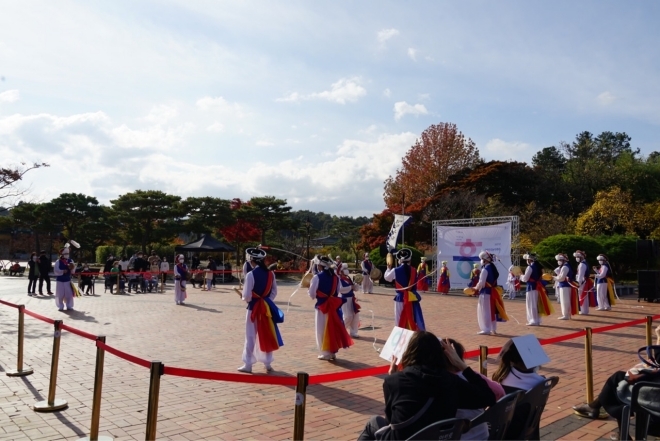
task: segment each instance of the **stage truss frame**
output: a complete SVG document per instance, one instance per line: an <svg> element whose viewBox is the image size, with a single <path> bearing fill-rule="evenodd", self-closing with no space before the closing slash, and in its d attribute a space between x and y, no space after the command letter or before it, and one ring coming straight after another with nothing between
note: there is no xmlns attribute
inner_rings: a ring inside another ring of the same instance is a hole
<svg viewBox="0 0 660 441"><path fill-rule="evenodd" d="M520 243L519 216L500 216L498 217L492 217L457 219L436 220L432 222L432 241L435 252L435 268L439 268L439 263L437 255L437 226L473 227L484 226L511 222L511 260L513 265L520 266ZM434 291L436 290L438 274L436 271L433 275L432 284L429 288Z"/></svg>

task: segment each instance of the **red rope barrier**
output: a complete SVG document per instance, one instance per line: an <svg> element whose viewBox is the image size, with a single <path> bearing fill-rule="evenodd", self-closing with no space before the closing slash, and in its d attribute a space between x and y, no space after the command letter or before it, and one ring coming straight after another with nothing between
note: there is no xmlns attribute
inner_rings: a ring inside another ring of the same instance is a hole
<svg viewBox="0 0 660 441"><path fill-rule="evenodd" d="M325 374L313 375L309 376L309 384L319 384L352 379L387 374L390 366L386 365L387 366L381 366L368 368L357 370L342 372Z"/></svg>
<svg viewBox="0 0 660 441"><path fill-rule="evenodd" d="M168 375L200 379L246 383L267 384L273 385L296 386L297 382L297 378L293 377L262 375L249 375L207 371L186 369L164 366L164 374Z"/></svg>
<svg viewBox="0 0 660 441"><path fill-rule="evenodd" d="M87 339L94 341L98 338L97 337L91 334L81 330L62 324L60 328L67 331Z"/></svg>
<svg viewBox="0 0 660 441"><path fill-rule="evenodd" d="M18 308L19 305L8 302L1 300L0 299L0 303L3 304L4 304L11 307Z"/></svg>
<svg viewBox="0 0 660 441"><path fill-rule="evenodd" d="M107 352L112 354L127 361L141 366L147 368L151 368L151 363L148 361L134 356L118 350L98 340L97 339L96 344L97 347L102 349Z"/></svg>
<svg viewBox="0 0 660 441"><path fill-rule="evenodd" d="M24 313L27 315L32 317L50 324L54 324L54 320L44 316L35 313L26 309L24 309Z"/></svg>

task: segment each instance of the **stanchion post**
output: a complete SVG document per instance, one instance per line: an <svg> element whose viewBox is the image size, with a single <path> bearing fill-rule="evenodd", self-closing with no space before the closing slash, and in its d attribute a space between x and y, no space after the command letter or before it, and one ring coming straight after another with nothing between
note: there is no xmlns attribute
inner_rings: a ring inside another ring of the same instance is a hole
<svg viewBox="0 0 660 441"><path fill-rule="evenodd" d="M653 316L648 315L650 316L646 316L646 345L649 346L653 345L653 339L652 341L653 331Z"/></svg>
<svg viewBox="0 0 660 441"><path fill-rule="evenodd" d="M65 408L69 405L66 400L55 398L57 382L57 378L59 355L62 320L54 320L54 332L52 356L50 377L48 399L44 401L39 401L33 405L33 410L40 412L48 412L60 410Z"/></svg>
<svg viewBox="0 0 660 441"><path fill-rule="evenodd" d="M309 375L304 372L297 372L297 382L295 394L294 421L294 426L293 441L302 441L304 438L305 414L306 398L306 389L309 382Z"/></svg>
<svg viewBox="0 0 660 441"><path fill-rule="evenodd" d="M480 345L479 348L479 372L483 375L487 376L487 365L488 347L486 346Z"/></svg>
<svg viewBox="0 0 660 441"><path fill-rule="evenodd" d="M90 433L89 437L82 438L78 441L113 441L113 437L103 436L99 437L98 433L99 431L101 402L103 377L104 361L104 349L97 346L95 376L94 385ZM106 342L106 336L97 336L97 341L104 343Z"/></svg>
<svg viewBox="0 0 660 441"><path fill-rule="evenodd" d="M163 374L164 366L161 361L152 361L150 369L150 381L149 392L148 407L146 431L145 439L148 441L152 441L156 440L157 417L160 385L160 378Z"/></svg>
<svg viewBox="0 0 660 441"><path fill-rule="evenodd" d="M25 305L18 305L18 334L17 357L17 366L16 370L8 370L6 374L8 376L25 376L29 375L33 373L33 369L29 368L25 369L23 367L24 337L24 313Z"/></svg>
<svg viewBox="0 0 660 441"><path fill-rule="evenodd" d="M120 290L120 277L121 271L118 271L117 274L117 286L116 288L118 294Z"/></svg>
<svg viewBox="0 0 660 441"><path fill-rule="evenodd" d="M587 403L591 403L594 399L593 382L593 370L592 347L592 328L586 326L585 331L586 331L585 338L585 344L586 386L586 397Z"/></svg>

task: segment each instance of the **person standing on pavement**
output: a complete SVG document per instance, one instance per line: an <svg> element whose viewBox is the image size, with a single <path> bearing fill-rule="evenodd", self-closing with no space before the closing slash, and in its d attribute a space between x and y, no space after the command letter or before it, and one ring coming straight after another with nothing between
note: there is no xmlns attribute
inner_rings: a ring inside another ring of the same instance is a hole
<svg viewBox="0 0 660 441"><path fill-rule="evenodd" d="M357 302L354 290L354 285L353 281L350 277L350 273L348 268L344 268L340 276L340 290L341 298L347 300L341 306L344 324L349 333L352 338L359 338L358 331L360 320L359 314L360 306Z"/></svg>
<svg viewBox="0 0 660 441"><path fill-rule="evenodd" d="M51 272L51 263L50 259L46 255L46 251L41 249L40 255L38 260L39 278L39 294L43 296L43 282L46 281L47 291L47 295L53 295L53 292L51 290L51 285L49 275L50 270Z"/></svg>
<svg viewBox="0 0 660 441"><path fill-rule="evenodd" d="M370 275L373 268L373 264L369 259L369 253L364 253L364 259L361 264L361 268L363 277L362 282L362 293L373 293L373 282L371 279Z"/></svg>
<svg viewBox="0 0 660 441"><path fill-rule="evenodd" d="M572 284L575 279L575 273L568 263L567 255L560 253L555 256L559 266L556 270L557 275L552 278L557 282L558 290L558 294L560 302L562 315L557 319L562 320L570 320L572 315L577 313L577 294Z"/></svg>
<svg viewBox="0 0 660 441"><path fill-rule="evenodd" d="M388 263L384 276L384 279L389 282L395 281L396 296L394 298L394 310L395 326L414 331L420 330L425 332L425 325L421 305L421 296L417 293L416 286L417 277L415 268L410 265L412 257L412 251L404 247L393 256L398 260L399 266L393 269Z"/></svg>
<svg viewBox="0 0 660 441"><path fill-rule="evenodd" d="M614 281L612 277L611 270L607 257L603 254L598 254L597 259L600 266L599 268L594 267L596 282L596 287L597 301L598 305L597 310L604 310L608 311L611 310L611 306L615 304L614 285Z"/></svg>
<svg viewBox="0 0 660 441"><path fill-rule="evenodd" d="M38 278L39 273L38 266L38 260L36 252L32 252L31 256L28 262L29 271L28 276L29 283L28 284L28 296L36 295L36 286Z"/></svg>
<svg viewBox="0 0 660 441"><path fill-rule="evenodd" d="M179 254L177 257L177 261L174 267L174 273L175 285L174 289L175 297L175 303L178 305L185 305L184 301L185 301L187 297L186 290L186 285L188 277L188 267L184 264L185 259L183 254Z"/></svg>
<svg viewBox="0 0 660 441"><path fill-rule="evenodd" d="M164 288L167 279L167 275L170 270L170 267L166 257L164 255L163 257L160 266L160 271L162 279L162 284Z"/></svg>
<svg viewBox="0 0 660 441"><path fill-rule="evenodd" d="M65 305L68 311L73 311L74 301L73 299L74 295L71 280L71 276L75 271L75 264L69 257L69 249L68 244L60 251L60 258L55 265L53 271L56 276L56 297L55 299L56 305L59 311L63 311Z"/></svg>
<svg viewBox="0 0 660 441"><path fill-rule="evenodd" d="M263 362L268 373L272 371L273 352L281 347L283 343L277 324L283 322L284 317L281 311L273 302L277 294L277 286L274 273L268 269L263 261L267 254L264 250L256 248L248 248L245 255L249 257L248 261L252 269L246 276L242 294L242 300L247 303L245 338L245 344L242 358L243 364L237 371L248 373L252 373L252 365L257 362Z"/></svg>

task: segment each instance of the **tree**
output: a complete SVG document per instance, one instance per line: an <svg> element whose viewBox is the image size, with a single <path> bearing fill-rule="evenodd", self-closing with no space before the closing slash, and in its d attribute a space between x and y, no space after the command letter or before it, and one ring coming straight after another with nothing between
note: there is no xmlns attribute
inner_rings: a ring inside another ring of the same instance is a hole
<svg viewBox="0 0 660 441"><path fill-rule="evenodd" d="M599 191L592 206L578 216L576 224L576 234L594 236L602 235L625 234L634 234L635 229L634 220L634 214L637 207L633 203L631 193L621 191L619 187L615 187L610 190L604 191Z"/></svg>
<svg viewBox="0 0 660 441"><path fill-rule="evenodd" d="M247 204L243 204L236 212L237 218L250 222L260 230L261 234L261 243L266 244L266 233L269 231L277 231L286 229L292 226L291 218L289 214L292 208L287 205L286 200L278 199L273 196L267 196L263 197L254 197L249 200Z"/></svg>
<svg viewBox="0 0 660 441"><path fill-rule="evenodd" d="M597 255L603 252L603 247L596 239L592 237L562 234L548 237L537 244L532 251L538 255L539 261L545 268L553 269L557 267L555 257L559 253L564 253L569 257L577 250L581 250L587 252L587 259L591 265L595 264L595 259Z"/></svg>
<svg viewBox="0 0 660 441"><path fill-rule="evenodd" d="M361 240L358 246L361 249L372 250L385 243L388 234L394 221L394 214L388 208L378 214L374 214L372 222L364 225L360 229Z"/></svg>
<svg viewBox="0 0 660 441"><path fill-rule="evenodd" d="M544 148L533 156L532 160L532 164L534 168L549 174L553 174L557 175L563 173L566 165L566 159L560 151L556 147L552 146Z"/></svg>
<svg viewBox="0 0 660 441"><path fill-rule="evenodd" d="M36 169L43 167L49 167L49 164L45 163L35 163L28 165L23 162L19 164L21 165L4 167L0 168L0 201L6 206L12 206L17 198L25 194L27 190L19 187L18 182L22 180L24 175L30 171Z"/></svg>
<svg viewBox="0 0 660 441"><path fill-rule="evenodd" d="M257 241L261 235L261 231L254 224L247 220L241 218L237 213L247 204L240 199L236 198L230 202L230 208L234 216L235 222L228 226L221 228L220 231L225 239L236 248L236 262L239 263L239 251L245 243Z"/></svg>
<svg viewBox="0 0 660 441"><path fill-rule="evenodd" d="M198 236L202 234L208 234L230 225L234 222L229 200L212 197L189 197L181 202L181 207L182 211L187 217L183 224L186 231L194 233Z"/></svg>
<svg viewBox="0 0 660 441"><path fill-rule="evenodd" d="M113 211L119 222L122 233L126 242L140 245L143 252L147 253L147 245L169 241L176 237L178 230L177 226L182 215L179 196L165 194L164 192L155 190L137 190L134 192L121 195L116 199L111 201Z"/></svg>
<svg viewBox="0 0 660 441"><path fill-rule="evenodd" d="M475 166L480 161L478 149L473 141L462 134L457 128L455 124L447 123L441 123L436 125L432 125L423 132L421 136L408 151L402 160L402 165L394 177L390 176L385 182L384 197L387 208L400 213L405 195L405 204L411 204L433 196L449 176L461 170Z"/></svg>

